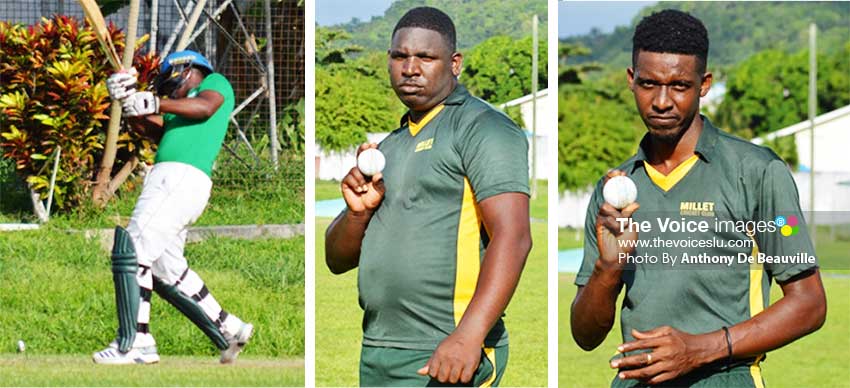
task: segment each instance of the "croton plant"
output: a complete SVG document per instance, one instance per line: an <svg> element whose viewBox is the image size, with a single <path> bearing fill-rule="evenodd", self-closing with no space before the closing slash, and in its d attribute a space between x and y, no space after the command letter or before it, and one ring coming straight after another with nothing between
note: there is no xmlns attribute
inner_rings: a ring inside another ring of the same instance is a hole
<svg viewBox="0 0 850 388"><path fill-rule="evenodd" d="M53 156L58 146L62 148L54 192L54 201L59 209L70 209L84 202L90 195L93 179L103 152L108 120L108 109L111 103L105 84L106 79L113 71L88 23L68 16L58 15L30 26L0 22L0 126L0 154L14 161L18 173L33 191L46 198L53 166ZM133 131L121 131L113 174L135 155L145 162L152 159L155 145L142 135ZM140 89L146 88L156 75L159 59L155 54L141 54L137 49L133 64L139 73ZM119 54L123 51L124 33L110 22L108 30ZM138 40L137 48L145 44L146 36Z"/></svg>

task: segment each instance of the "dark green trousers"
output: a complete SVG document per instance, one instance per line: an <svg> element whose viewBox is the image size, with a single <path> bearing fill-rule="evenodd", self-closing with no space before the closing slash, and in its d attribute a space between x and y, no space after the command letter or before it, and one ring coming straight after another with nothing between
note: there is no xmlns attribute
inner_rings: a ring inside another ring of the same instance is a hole
<svg viewBox="0 0 850 388"><path fill-rule="evenodd" d="M740 387L753 388L760 388L764 387L764 383L760 371L757 366L755 372L748 366L742 366L722 371L695 371L677 379L653 386L652 387L681 387L704 388L736 388ZM611 385L612 388L625 388L650 387L636 380L620 380L616 375Z"/></svg>
<svg viewBox="0 0 850 388"><path fill-rule="evenodd" d="M369 387L392 386L422 387L431 386L448 386L452 384L443 384L427 376L418 375L417 371L425 365L434 351L429 350L415 350L381 347L363 346L361 350L360 369L360 385ZM482 349L481 359L472 381L465 386L488 386L497 387L503 375L508 359L508 345L498 347Z"/></svg>

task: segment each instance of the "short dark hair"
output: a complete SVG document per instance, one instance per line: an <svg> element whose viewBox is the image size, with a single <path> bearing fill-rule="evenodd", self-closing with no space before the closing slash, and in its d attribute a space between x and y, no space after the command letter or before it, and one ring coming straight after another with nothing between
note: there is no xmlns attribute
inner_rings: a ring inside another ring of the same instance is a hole
<svg viewBox="0 0 850 388"><path fill-rule="evenodd" d="M418 7L410 10L403 15L396 25L392 33L393 38L397 31L403 28L422 28L431 30L440 33L443 38L452 52L456 51L456 32L454 24L450 17L440 10L432 7Z"/></svg>
<svg viewBox="0 0 850 388"><path fill-rule="evenodd" d="M690 55L695 55L699 61L699 72L705 72L707 61L709 46L708 32L702 22L697 18L685 12L670 9L666 9L643 18L637 26L633 38L632 67L636 66L639 50L658 53L668 53Z"/></svg>

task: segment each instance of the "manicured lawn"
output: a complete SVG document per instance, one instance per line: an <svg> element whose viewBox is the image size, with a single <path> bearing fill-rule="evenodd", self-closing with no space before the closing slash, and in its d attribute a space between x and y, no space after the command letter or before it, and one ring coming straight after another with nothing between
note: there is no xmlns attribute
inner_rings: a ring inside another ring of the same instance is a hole
<svg viewBox="0 0 850 388"><path fill-rule="evenodd" d="M102 349L114 336L117 325L112 277L108 252L102 249L97 239L88 239L80 233L72 233L47 227L40 230L21 232L0 232L0 352L12 352L18 339L23 339L28 346L27 356L71 355L88 359L93 351ZM238 240L226 238L215 238L187 245L185 253L191 266L204 280L210 291L226 310L255 325L257 332L245 350L245 355L272 359L304 357L304 237L289 239ZM196 327L174 308L155 295L152 300L151 328L163 360L175 355L215 357L219 352Z"/></svg>
<svg viewBox="0 0 850 388"><path fill-rule="evenodd" d="M304 386L304 360L296 359L262 358L241 355L234 365L221 365L214 357L163 357L160 363L151 365L107 366L94 364L88 355L69 356L43 355L25 354L0 354L0 380L4 386L210 386Z"/></svg>
<svg viewBox="0 0 850 388"><path fill-rule="evenodd" d="M315 182L315 197L317 201L340 198L342 197L340 186L340 182L332 180L318 180L318 178Z"/></svg>
<svg viewBox="0 0 850 388"><path fill-rule="evenodd" d="M583 248L584 238L583 230L580 230L572 228L558 228L558 249L561 250L577 248Z"/></svg>

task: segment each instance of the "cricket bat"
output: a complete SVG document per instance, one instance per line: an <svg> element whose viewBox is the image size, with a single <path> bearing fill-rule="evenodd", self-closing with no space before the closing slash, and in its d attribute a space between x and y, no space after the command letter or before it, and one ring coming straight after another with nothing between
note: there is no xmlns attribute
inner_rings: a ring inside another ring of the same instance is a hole
<svg viewBox="0 0 850 388"><path fill-rule="evenodd" d="M107 29L105 20L95 0L78 0L97 37L106 56L111 65L117 70L122 69L121 62Z"/></svg>

